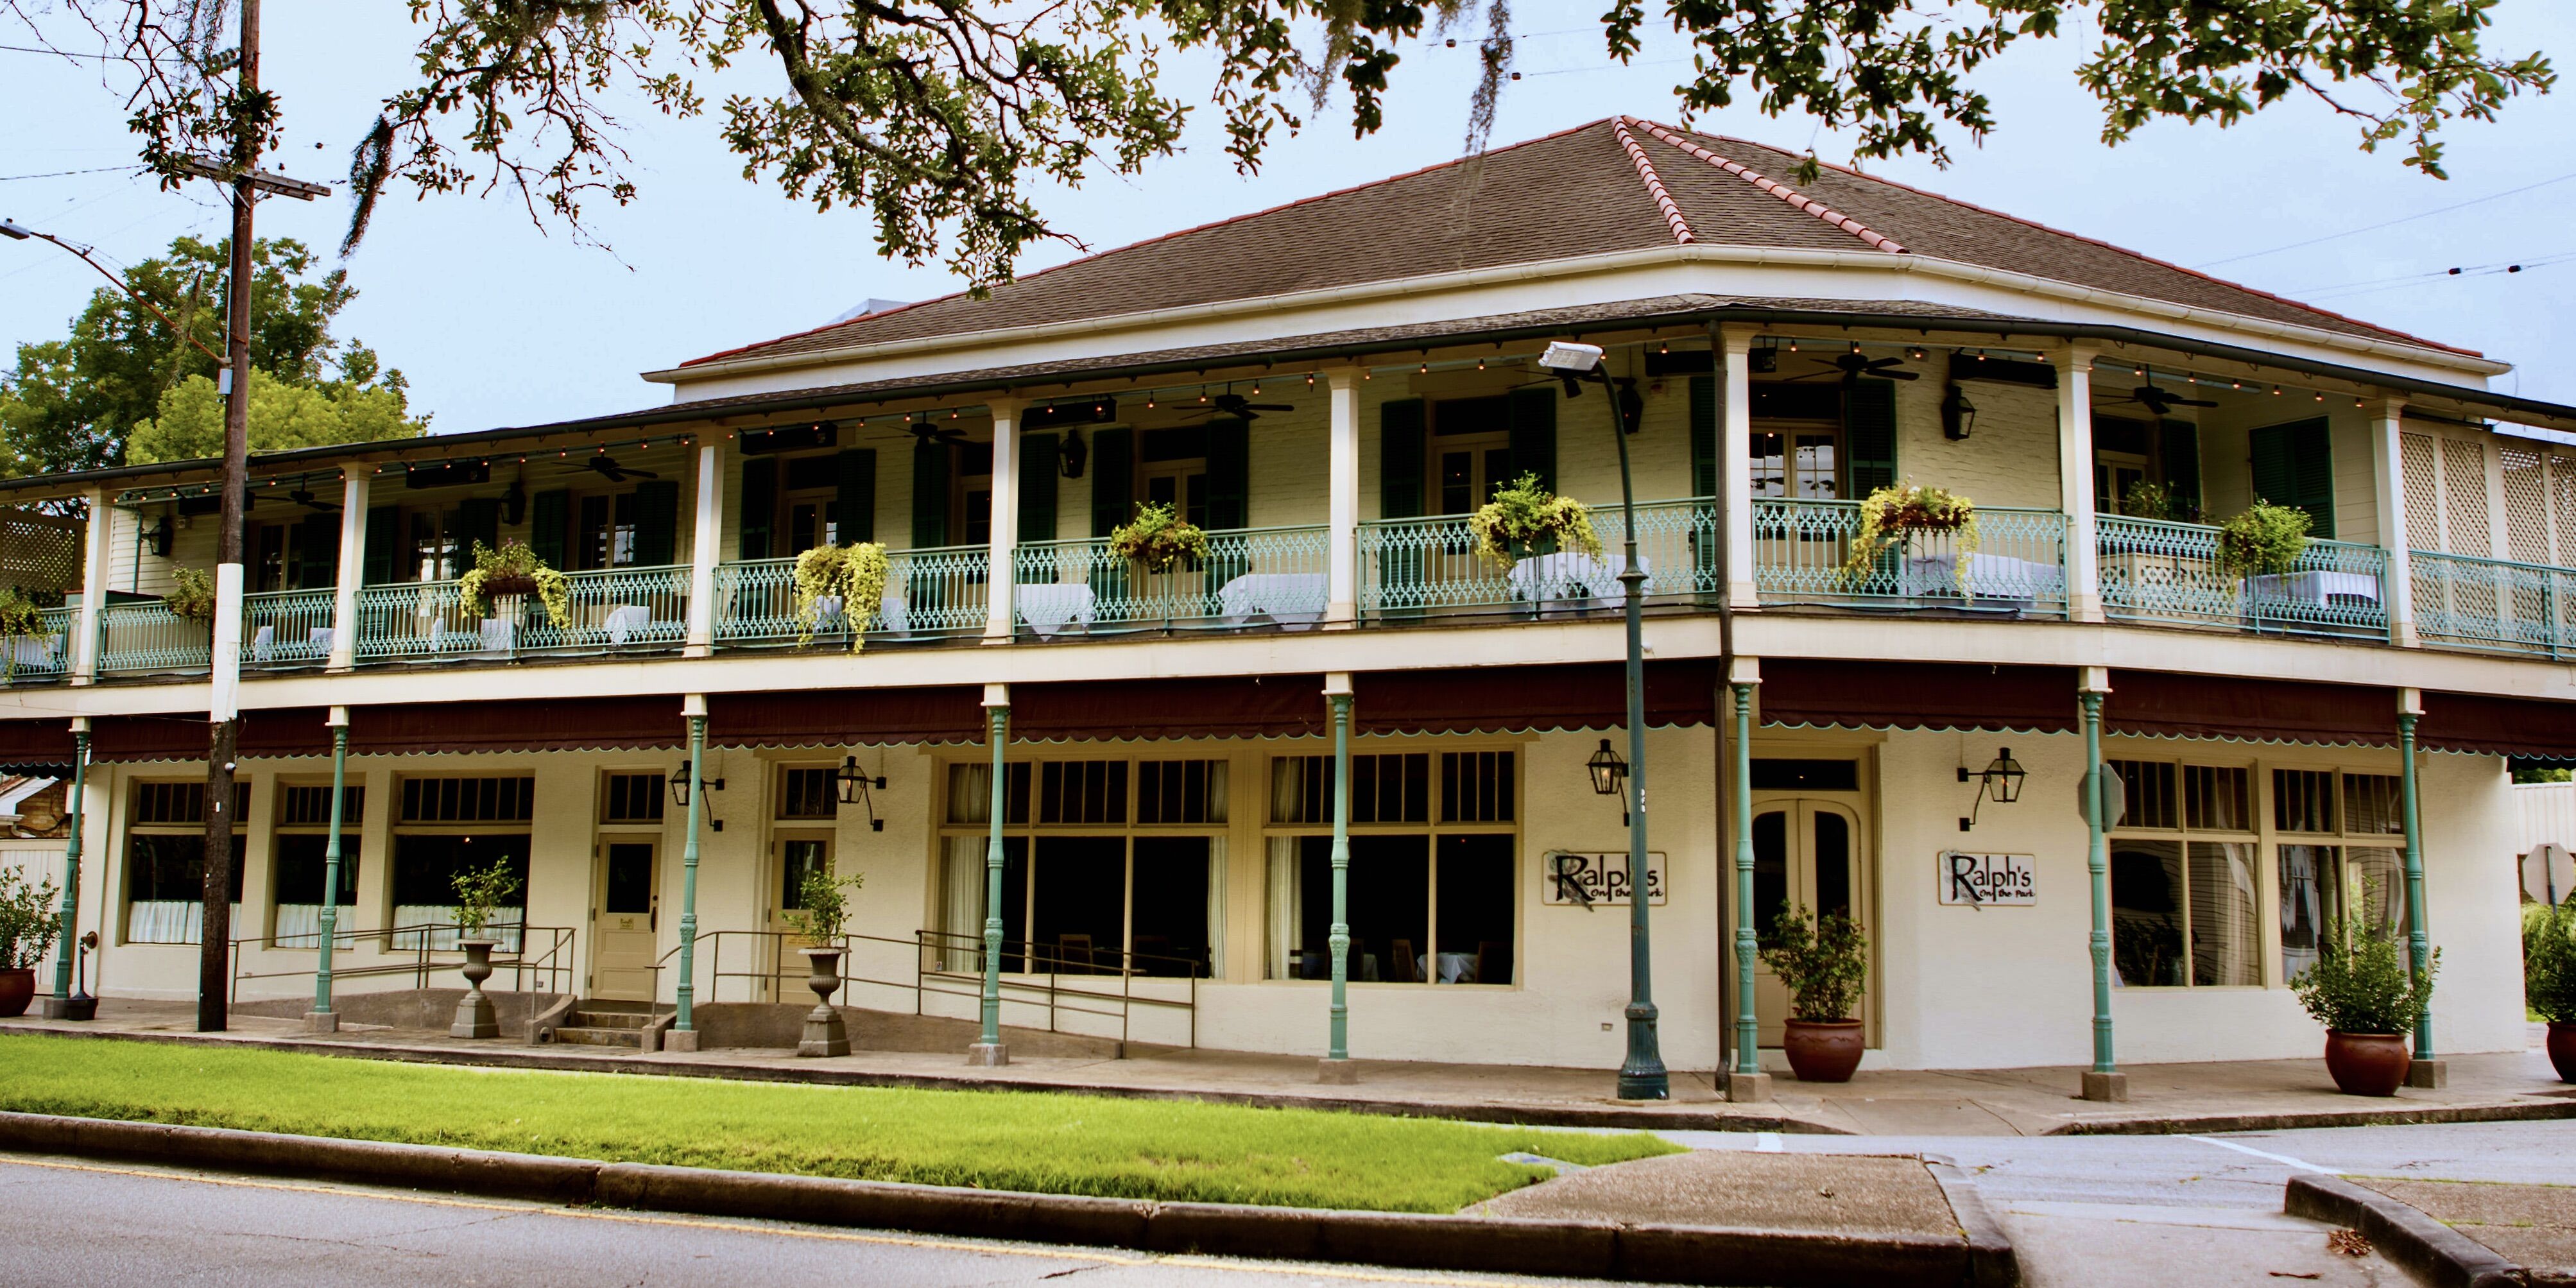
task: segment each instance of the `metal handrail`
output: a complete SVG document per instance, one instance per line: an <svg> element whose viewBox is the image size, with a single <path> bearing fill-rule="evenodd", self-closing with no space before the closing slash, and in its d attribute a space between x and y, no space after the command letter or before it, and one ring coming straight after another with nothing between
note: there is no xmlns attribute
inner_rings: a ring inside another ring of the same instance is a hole
<svg viewBox="0 0 2576 1288"><path fill-rule="evenodd" d="M431 932L454 928L453 923L419 923L381 928L335 930L332 937L336 952L344 946L354 948L360 940L379 939L390 945L395 935L413 934L413 946L407 949L378 946L380 955L402 954L401 960L381 960L365 965L333 963L334 980L411 974L416 988L427 988L432 974L463 965L461 951L430 948ZM517 952L492 955L496 979L503 970L511 972L511 992L526 992L529 975L541 976L549 994L567 994L572 971L571 952L577 933L569 927L519 926L521 947ZM230 996L237 1001L242 981L316 976L319 965L280 971L250 971L244 949L319 951L319 932L308 931L282 936L273 933L229 939ZM546 939L543 953L532 953L527 945L534 935ZM298 941L281 945L280 938Z"/></svg>
<svg viewBox="0 0 2576 1288"><path fill-rule="evenodd" d="M2410 551L2408 570L2418 638L2447 647L2536 653L2559 659L2576 652L2576 569L2429 551Z"/></svg>
<svg viewBox="0 0 2576 1288"><path fill-rule="evenodd" d="M2105 514L2097 517L2100 590L2106 614L2112 618L2293 634L2382 637L2387 633L2388 554L2381 547L2311 538L2286 574L2249 576L2222 571L2220 528L2206 525Z"/></svg>

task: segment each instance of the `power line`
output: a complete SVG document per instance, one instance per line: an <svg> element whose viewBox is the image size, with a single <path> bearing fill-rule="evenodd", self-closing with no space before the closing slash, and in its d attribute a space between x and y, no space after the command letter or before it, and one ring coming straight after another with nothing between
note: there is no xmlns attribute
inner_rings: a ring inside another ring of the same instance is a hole
<svg viewBox="0 0 2576 1288"><path fill-rule="evenodd" d="M185 64L190 60L171 58L144 58L132 55L112 54L89 54L51 48L8 45L0 45L0 51L28 53L72 59L84 59L104 62L108 61L125 62L142 61L175 64Z"/></svg>
<svg viewBox="0 0 2576 1288"><path fill-rule="evenodd" d="M2318 288L2306 297L2313 302L2357 297L2415 284L2458 278L2519 274L2576 260L2576 251L2564 251L2529 259L2465 266L2386 278L2364 280L2335 287Z"/></svg>
<svg viewBox="0 0 2576 1288"><path fill-rule="evenodd" d="M138 164L118 166L103 167L21 175L0 176L0 182L52 178L76 175L138 170L144 168Z"/></svg>
<svg viewBox="0 0 2576 1288"><path fill-rule="evenodd" d="M2205 262L2192 267L2206 269L2301 248L2415 221L2520 194L2576 178L2576 173L2569 173L2521 187L2370 225L2346 230L2272 248Z"/></svg>

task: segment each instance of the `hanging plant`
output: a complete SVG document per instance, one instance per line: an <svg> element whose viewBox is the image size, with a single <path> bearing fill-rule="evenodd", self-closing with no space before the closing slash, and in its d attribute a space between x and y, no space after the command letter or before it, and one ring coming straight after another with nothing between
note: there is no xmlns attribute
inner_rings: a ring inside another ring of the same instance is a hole
<svg viewBox="0 0 2576 1288"><path fill-rule="evenodd" d="M1964 593L1969 556L1980 546L1974 503L1968 498L1939 488L1902 482L1875 490L1860 505L1861 524L1842 570L1847 578L1862 578L1873 570L1881 554L1918 533L1951 533L1958 556L1954 570Z"/></svg>
<svg viewBox="0 0 2576 1288"><path fill-rule="evenodd" d="M809 644L817 631L824 601L837 598L845 621L850 625L851 651L856 652L863 648L866 628L880 614L890 567L885 544L870 542L844 546L823 546L803 551L794 564L794 615L799 627L798 644Z"/></svg>
<svg viewBox="0 0 2576 1288"><path fill-rule="evenodd" d="M1582 551L1598 559L1603 553L1602 543L1590 520L1588 507L1579 502L1556 494L1544 487L1534 473L1526 473L1494 493L1492 499L1468 517L1468 525L1484 557L1506 568L1543 545Z"/></svg>
<svg viewBox="0 0 2576 1288"><path fill-rule="evenodd" d="M2232 577L2285 574L2295 569L2308 543L2312 519L2306 510L2259 501L2221 526L2218 539L2217 565L2222 575Z"/></svg>
<svg viewBox="0 0 2576 1288"><path fill-rule="evenodd" d="M504 540L498 551L479 542L473 544L474 567L457 580L461 611L469 618L489 617L493 598L536 593L552 625L560 627L567 623L569 611L569 583L563 574L537 559L532 549L521 543Z"/></svg>
<svg viewBox="0 0 2576 1288"><path fill-rule="evenodd" d="M216 593L211 575L200 569L181 567L173 572L173 591L163 598L165 605L171 613L182 620L211 625L216 614Z"/></svg>
<svg viewBox="0 0 2576 1288"><path fill-rule="evenodd" d="M1174 505L1148 502L1139 505L1134 519L1114 529L1108 538L1112 549L1119 556L1142 565L1148 572L1167 572L1186 559L1194 560L1207 558L1210 545L1205 531L1182 516Z"/></svg>

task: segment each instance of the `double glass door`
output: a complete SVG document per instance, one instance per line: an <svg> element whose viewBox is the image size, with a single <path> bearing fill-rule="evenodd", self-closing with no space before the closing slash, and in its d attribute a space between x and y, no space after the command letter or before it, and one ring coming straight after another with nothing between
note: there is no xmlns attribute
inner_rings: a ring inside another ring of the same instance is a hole
<svg viewBox="0 0 2576 1288"><path fill-rule="evenodd" d="M1862 895L1864 887L1859 825L1855 810L1846 804L1821 798L1755 797L1751 829L1754 853L1754 923L1759 944L1767 948L1775 942L1773 925L1781 915L1803 907L1818 919L1831 912L1842 912L1860 922L1865 935L1872 931ZM1780 1046L1789 1012L1789 992L1767 965L1756 964L1755 977L1759 1045ZM1864 1018L1869 1010L1866 987L1856 1015L1849 1018Z"/></svg>

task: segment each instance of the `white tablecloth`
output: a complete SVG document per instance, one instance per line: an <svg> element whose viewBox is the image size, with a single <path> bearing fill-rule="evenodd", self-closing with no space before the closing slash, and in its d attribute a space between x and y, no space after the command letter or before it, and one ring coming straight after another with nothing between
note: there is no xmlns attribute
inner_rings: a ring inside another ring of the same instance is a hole
<svg viewBox="0 0 2576 1288"><path fill-rule="evenodd" d="M50 635L36 638L13 638L5 642L15 666L53 669L57 666L62 635Z"/></svg>
<svg viewBox="0 0 2576 1288"><path fill-rule="evenodd" d="M1608 560L1577 551L1531 556L1515 563L1507 578L1516 598L1548 608L1577 610L1620 607L1624 600L1624 588L1618 580L1619 566ZM1651 576L1651 561L1640 555L1640 570Z"/></svg>
<svg viewBox="0 0 2576 1288"><path fill-rule="evenodd" d="M1050 638L1077 623L1087 632L1094 620L1096 596L1090 586L1078 583L1020 583L1015 588L1015 602L1019 618L1041 639Z"/></svg>
<svg viewBox="0 0 2576 1288"><path fill-rule="evenodd" d="M2056 598L2063 590L2063 570L2054 565L2002 555L1976 553L1969 555L1964 589L1957 570L1959 555L1908 556L1900 566L1899 593L1910 596L1959 595L1963 589L1976 598L2027 602L2039 598Z"/></svg>
<svg viewBox="0 0 2576 1288"><path fill-rule="evenodd" d="M1438 977L1435 982L1443 984L1477 983L1474 954L1443 952L1438 954ZM1430 959L1427 955L1417 955L1417 970L1428 972Z"/></svg>
<svg viewBox="0 0 2576 1288"><path fill-rule="evenodd" d="M633 637L649 628L651 621L651 608L643 605L626 605L613 608L605 617L603 624L612 646L622 647Z"/></svg>
<svg viewBox="0 0 2576 1288"><path fill-rule="evenodd" d="M1329 595L1326 575L1297 573L1258 573L1242 575L1226 582L1219 592L1220 612L1228 625L1242 625L1254 617L1264 615L1287 630L1309 629L1323 617Z"/></svg>
<svg viewBox="0 0 2576 1288"><path fill-rule="evenodd" d="M878 618L884 631L900 636L909 635L908 606L903 597L890 591L882 593ZM841 596L819 596L816 600L816 634L832 635L847 631Z"/></svg>
<svg viewBox="0 0 2576 1288"><path fill-rule="evenodd" d="M2259 599L2300 603L2325 607L2340 601L2361 601L2376 605L2380 600L2379 580L2372 575L2327 571L2309 571L2286 574L2257 576L2250 579L2255 594Z"/></svg>
<svg viewBox="0 0 2576 1288"><path fill-rule="evenodd" d="M251 641L252 658L255 663L268 664L283 661L312 661L326 659L331 649L332 628L308 628L306 641L302 645L289 644L281 646L276 641L276 625L264 624L257 628Z"/></svg>

